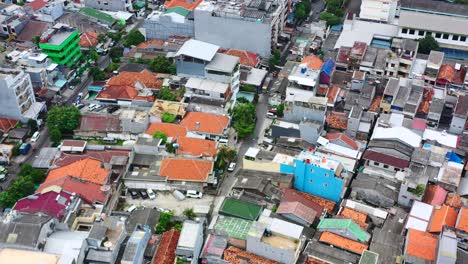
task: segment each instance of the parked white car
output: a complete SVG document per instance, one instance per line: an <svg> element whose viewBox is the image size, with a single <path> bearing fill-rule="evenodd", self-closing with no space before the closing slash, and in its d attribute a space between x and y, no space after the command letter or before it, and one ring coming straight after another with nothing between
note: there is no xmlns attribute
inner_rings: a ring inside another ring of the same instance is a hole
<svg viewBox="0 0 468 264"><path fill-rule="evenodd" d="M192 190L188 190L186 193L186 197L191 198L196 198L201 199L203 195L204 194L198 191Z"/></svg>
<svg viewBox="0 0 468 264"><path fill-rule="evenodd" d="M235 170L236 164L237 163L231 162L228 167L227 171L229 172L233 172Z"/></svg>

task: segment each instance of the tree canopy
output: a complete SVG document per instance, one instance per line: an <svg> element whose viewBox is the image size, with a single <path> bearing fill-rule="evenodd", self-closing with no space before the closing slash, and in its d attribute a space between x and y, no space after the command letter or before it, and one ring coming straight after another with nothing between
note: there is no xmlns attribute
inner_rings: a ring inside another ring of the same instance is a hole
<svg viewBox="0 0 468 264"><path fill-rule="evenodd" d="M321 13L319 17L320 19L326 21L327 25L331 26L339 24L341 22L341 18L336 16L337 15L331 14L333 13L323 12L325 13Z"/></svg>
<svg viewBox="0 0 468 264"><path fill-rule="evenodd" d="M29 195L33 193L35 189L35 184L39 184L43 181L45 177L45 173L41 170L35 169L29 164L24 164L21 168L18 174L19 177L11 183L10 187L6 190L0 193L0 205L5 208L10 208L20 199Z"/></svg>
<svg viewBox="0 0 468 264"><path fill-rule="evenodd" d="M296 4L294 12L295 18L298 20L303 20L307 18L310 13L311 9L311 5L309 0L302 0L302 1L297 4Z"/></svg>
<svg viewBox="0 0 468 264"><path fill-rule="evenodd" d="M162 87L157 93L156 97L159 99L163 100L172 101L176 101L177 99L177 97L169 87Z"/></svg>
<svg viewBox="0 0 468 264"><path fill-rule="evenodd" d="M237 133L239 138L243 139L248 136L252 135L255 129L256 113L256 106L252 103L248 103L244 102L242 103L238 103L233 110L232 121L233 119L233 126Z"/></svg>
<svg viewBox="0 0 468 264"><path fill-rule="evenodd" d="M276 115L280 117L282 117L284 113L284 111L285 105L282 103L277 106Z"/></svg>
<svg viewBox="0 0 468 264"><path fill-rule="evenodd" d="M134 30L136 29L132 30L124 37L123 44L126 47L130 47L134 45L137 45L145 41L145 38L142 33L138 30Z"/></svg>
<svg viewBox="0 0 468 264"><path fill-rule="evenodd" d="M152 136L153 138L160 139L164 142L162 143L166 143L167 139L167 135L164 132L160 131L156 131Z"/></svg>
<svg viewBox="0 0 468 264"><path fill-rule="evenodd" d="M62 135L61 131L58 128L54 128L49 131L50 141L55 145L59 145L62 139Z"/></svg>
<svg viewBox="0 0 468 264"><path fill-rule="evenodd" d="M106 80L106 75L103 71L98 68L100 67L92 67L89 72L89 75L96 81L101 81Z"/></svg>
<svg viewBox="0 0 468 264"><path fill-rule="evenodd" d="M435 38L430 35L426 35L425 37L419 40L419 42L418 53L427 54L428 54L433 50L437 51L440 49L439 45L435 39Z"/></svg>
<svg viewBox="0 0 468 264"><path fill-rule="evenodd" d="M278 65L280 63L281 57L281 52L277 49L275 49L272 54L272 55L269 60L269 64L270 68L274 68L274 66Z"/></svg>
<svg viewBox="0 0 468 264"><path fill-rule="evenodd" d="M162 116L162 122L169 123L174 123L176 119L176 116L173 114L166 112L164 112Z"/></svg>
<svg viewBox="0 0 468 264"><path fill-rule="evenodd" d="M79 110L75 107L56 106L49 110L47 120L47 125L50 131L54 129L58 129L62 133L73 133L73 130L77 128L79 124L81 114Z"/></svg>
<svg viewBox="0 0 468 264"><path fill-rule="evenodd" d="M154 58L149 62L149 66L150 70L155 72L162 73L166 73L174 75L176 74L176 68L175 64L171 63L168 59L162 56L158 56Z"/></svg>

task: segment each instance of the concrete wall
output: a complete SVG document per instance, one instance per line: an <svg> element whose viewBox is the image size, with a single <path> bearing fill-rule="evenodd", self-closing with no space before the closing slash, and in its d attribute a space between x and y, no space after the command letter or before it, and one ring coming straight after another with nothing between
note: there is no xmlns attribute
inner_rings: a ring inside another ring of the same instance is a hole
<svg viewBox="0 0 468 264"><path fill-rule="evenodd" d="M197 9L194 11L195 29L195 39L218 45L224 48L231 48L251 51L252 52L257 53L264 57L269 57L271 53L271 25L259 22L242 20L223 17L218 17L212 16L211 12Z"/></svg>
<svg viewBox="0 0 468 264"><path fill-rule="evenodd" d="M455 47L459 46L457 47L464 49L468 49L468 36L463 36L466 38L463 42L459 36L458 40L453 40L453 36L454 34L445 33L441 33L441 36L437 35L433 31L432 35L437 41L442 46ZM402 27L400 27L398 31L398 36L404 38L411 39L415 39L424 38L426 34L425 30L421 30L422 31L424 32L422 36L418 35L420 30L413 28L414 32L412 35L409 29L408 29L405 34ZM448 35L448 39L444 39L442 35Z"/></svg>
<svg viewBox="0 0 468 264"><path fill-rule="evenodd" d="M21 107L17 99L16 90L19 89L26 88L22 93L17 96L20 97L23 95L28 97L28 99L24 101L22 105L30 103L36 103L33 90L31 80L29 75L22 72L16 76L12 76L12 79L0 79L0 112L4 118L5 117L22 120L23 118Z"/></svg>
<svg viewBox="0 0 468 264"><path fill-rule="evenodd" d="M312 126L311 126L306 123L306 124L301 123L300 122L299 127L301 138L310 143L314 145L316 144L319 137L322 131L322 127Z"/></svg>
<svg viewBox="0 0 468 264"><path fill-rule="evenodd" d="M205 64L186 61L185 61L181 58L177 58L176 61L177 75L180 76L192 76L205 77Z"/></svg>
<svg viewBox="0 0 468 264"><path fill-rule="evenodd" d="M247 239L247 251L255 254L262 257L280 262L281 263L295 263L296 259L295 258L295 253L287 250L278 248L262 242L256 237L248 236Z"/></svg>
<svg viewBox="0 0 468 264"><path fill-rule="evenodd" d="M126 0L85 0L84 3L85 7L88 7L100 10L109 11L115 11L113 12L120 11L127 11L125 4L126 4Z"/></svg>
<svg viewBox="0 0 468 264"><path fill-rule="evenodd" d="M465 124L467 119L456 116L453 116L450 126L449 131L451 133L459 135L464 131Z"/></svg>
<svg viewBox="0 0 468 264"><path fill-rule="evenodd" d="M360 123L360 119L354 118L349 117L348 119L347 126L346 134L352 137L355 137L358 131Z"/></svg>
<svg viewBox="0 0 468 264"><path fill-rule="evenodd" d="M194 24L193 20L189 20L185 19L184 23L178 23L172 20L170 16L159 16L159 20L147 19L144 23L144 27L146 31L146 38L151 39L166 40L171 35L176 35L189 36L194 37Z"/></svg>

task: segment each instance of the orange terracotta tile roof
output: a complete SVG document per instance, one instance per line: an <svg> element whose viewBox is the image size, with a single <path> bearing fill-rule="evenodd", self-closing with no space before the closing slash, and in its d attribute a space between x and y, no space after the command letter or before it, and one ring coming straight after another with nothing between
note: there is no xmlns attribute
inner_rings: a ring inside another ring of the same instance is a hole
<svg viewBox="0 0 468 264"><path fill-rule="evenodd" d="M441 232L443 228L443 226L454 227L457 219L458 214L456 210L450 206L444 205L443 206L439 208L434 210L428 229L429 232Z"/></svg>
<svg viewBox="0 0 468 264"><path fill-rule="evenodd" d="M329 262L327 262L323 261L311 256L310 256L306 259L305 264L329 264Z"/></svg>
<svg viewBox="0 0 468 264"><path fill-rule="evenodd" d="M141 49L145 49L152 45L163 45L164 43L164 41L162 40L148 40L150 41L146 41L141 43L136 46L136 48Z"/></svg>
<svg viewBox="0 0 468 264"><path fill-rule="evenodd" d="M323 212L320 209L315 206L311 205L310 201L311 202L315 204L318 204L321 208L325 208L329 214L330 213L334 211L333 210L336 204L335 202L300 191L288 188L284 188L286 189L283 189L283 200L286 201L297 201L311 208L312 208L318 212L319 215Z"/></svg>
<svg viewBox="0 0 468 264"><path fill-rule="evenodd" d="M306 63L308 68L312 70L320 70L323 64L323 62L319 57L312 55L313 56L308 56L304 58L301 62L301 64L302 64Z"/></svg>
<svg viewBox="0 0 468 264"><path fill-rule="evenodd" d="M452 65L446 64L441 66L437 77L437 80L445 81L450 82L452 81L455 73L455 69Z"/></svg>
<svg viewBox="0 0 468 264"><path fill-rule="evenodd" d="M164 159L161 164L159 174L160 176L167 177L168 180L184 181L206 182L209 174L213 172L213 162L206 160L186 159L174 158L172 159Z"/></svg>
<svg viewBox="0 0 468 264"><path fill-rule="evenodd" d="M187 135L187 129L183 126L177 124L167 123L151 123L149 127L146 131L145 133L149 135L153 135L155 132L160 131L166 134L167 137L171 137L175 138L185 136Z"/></svg>
<svg viewBox="0 0 468 264"><path fill-rule="evenodd" d="M214 141L195 138L179 137L177 141L179 147L177 151L178 154L186 154L196 156L210 157L214 157L217 153L216 144L218 144Z"/></svg>
<svg viewBox="0 0 468 264"><path fill-rule="evenodd" d="M6 133L11 129L15 127L18 123L19 121L14 119L6 118L0 118L0 131L4 131L2 132Z"/></svg>
<svg viewBox="0 0 468 264"><path fill-rule="evenodd" d="M141 101L154 102L156 98L154 95L144 96L139 95L139 91L133 86L127 85L109 85L99 92L96 98L99 99L126 100L137 101Z"/></svg>
<svg viewBox="0 0 468 264"><path fill-rule="evenodd" d="M434 90L431 88L426 88L428 87L424 88L424 91L422 100L418 108L417 112L419 113L423 113L428 114L433 96L434 96Z"/></svg>
<svg viewBox="0 0 468 264"><path fill-rule="evenodd" d="M358 144L351 138L345 134L343 133L330 133L326 135L323 137L331 141L336 140L341 140L351 148L355 150L358 150L359 148Z"/></svg>
<svg viewBox="0 0 468 264"><path fill-rule="evenodd" d="M164 4L166 8L181 7L193 11L202 1L203 0L198 0L191 2L184 0L169 0L171 1L166 1Z"/></svg>
<svg viewBox="0 0 468 264"><path fill-rule="evenodd" d="M405 254L413 256L422 259L430 261L435 261L436 252L438 241L436 235L414 229L409 229L406 240L406 247Z"/></svg>
<svg viewBox="0 0 468 264"><path fill-rule="evenodd" d="M339 129L339 130L343 130L347 129L347 125L348 119L347 115L344 113L332 111L327 115L326 120L330 128Z"/></svg>
<svg viewBox="0 0 468 264"><path fill-rule="evenodd" d="M236 247L231 246L224 250L224 260L232 264L276 264L279 263L256 255L245 251Z"/></svg>
<svg viewBox="0 0 468 264"><path fill-rule="evenodd" d="M370 107L369 106L369 111L374 112L378 112L380 108L380 104L382 100L382 96L376 96L372 101Z"/></svg>
<svg viewBox="0 0 468 264"><path fill-rule="evenodd" d="M461 200L461 196L459 194L453 193L449 193L451 194L448 194L446 199L445 202L446 205L459 209L460 208L464 205L463 204Z"/></svg>
<svg viewBox="0 0 468 264"><path fill-rule="evenodd" d="M231 49L220 49L219 52L222 53L229 55L238 57L240 60L240 64L243 65L251 67L257 67L260 61L258 56L255 54L251 52L243 50Z"/></svg>
<svg viewBox="0 0 468 264"><path fill-rule="evenodd" d="M440 186L438 185L427 185L426 190L423 198L423 202L436 206L440 206L444 203L447 193L447 191Z"/></svg>
<svg viewBox="0 0 468 264"><path fill-rule="evenodd" d="M102 167L101 161L89 158L81 160L65 166L54 169L49 172L45 182L51 181L60 178L64 176L70 176L97 184L101 185L106 184L109 171L108 169Z"/></svg>
<svg viewBox="0 0 468 264"><path fill-rule="evenodd" d="M337 86L333 85L329 90L327 96L327 103L330 104L334 104L336 102L337 96L341 89Z"/></svg>
<svg viewBox="0 0 468 264"><path fill-rule="evenodd" d="M185 127L190 131L199 132L218 135L222 134L224 130L228 127L230 120L228 116L214 114L201 112L189 112L183 119L179 124ZM197 121L199 124L199 128L197 128Z"/></svg>
<svg viewBox="0 0 468 264"><path fill-rule="evenodd" d="M352 219L357 224L365 230L367 229L367 218L368 216L364 213L354 210L350 208L345 207L341 211L339 215L340 216L344 218Z"/></svg>
<svg viewBox="0 0 468 264"><path fill-rule="evenodd" d="M80 38L79 42L79 46L84 47L96 47L98 44L99 43L98 38L98 33L90 31L91 32L86 32L81 35Z"/></svg>
<svg viewBox="0 0 468 264"><path fill-rule="evenodd" d="M316 95L319 96L325 97L328 93L329 89L327 86L323 85L319 86L319 87L316 92Z"/></svg>
<svg viewBox="0 0 468 264"><path fill-rule="evenodd" d="M468 232L468 208L463 207L463 208L460 209L459 214L455 228L462 231Z"/></svg>
<svg viewBox="0 0 468 264"><path fill-rule="evenodd" d="M153 258L152 264L174 264L176 250L178 242L180 235L180 231L173 229L172 230L164 232L161 237L157 250Z"/></svg>
<svg viewBox="0 0 468 264"><path fill-rule="evenodd" d="M114 85L121 86L125 85L134 86L138 82L145 85L148 89L161 89L163 81L156 76L158 75L146 69L140 72L121 72L117 75L111 78L107 82L108 86Z"/></svg>
<svg viewBox="0 0 468 264"><path fill-rule="evenodd" d="M337 247L353 252L358 254L362 254L364 250L368 249L368 245L354 241L350 239L340 236L330 232L323 232L320 236L319 241L336 246Z"/></svg>

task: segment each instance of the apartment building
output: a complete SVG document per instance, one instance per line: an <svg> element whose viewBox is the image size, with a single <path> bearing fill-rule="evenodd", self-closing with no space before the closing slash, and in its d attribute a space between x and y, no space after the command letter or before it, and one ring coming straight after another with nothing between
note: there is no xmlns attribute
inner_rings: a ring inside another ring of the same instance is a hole
<svg viewBox="0 0 468 264"><path fill-rule="evenodd" d="M241 0L231 1L224 0L216 2L208 1L202 2L194 11L195 33L195 39L204 41L218 45L224 48L231 48L249 51L260 55L264 57L269 57L272 50L276 48L281 31L282 32L287 10L286 2L279 0Z"/></svg>
<svg viewBox="0 0 468 264"><path fill-rule="evenodd" d="M80 52L80 47L78 44L80 38L77 30L65 24L57 23L54 27L48 30L41 35L40 40L39 47L42 49L43 53L47 54L54 62L60 65L72 66L72 65L76 64L78 60L82 55Z"/></svg>
<svg viewBox="0 0 468 264"><path fill-rule="evenodd" d="M120 11L132 11L133 9L132 5L132 1L128 0L85 0L84 3L85 7L87 7L105 11L111 11L115 12Z"/></svg>
<svg viewBox="0 0 468 264"><path fill-rule="evenodd" d="M2 68L0 71L0 111L4 117L20 120L25 122L30 119L34 119L37 120L39 113L45 108L45 104L40 102L36 102L30 76L22 70L12 69L6 69Z"/></svg>
<svg viewBox="0 0 468 264"><path fill-rule="evenodd" d="M151 13L144 22L144 27L146 31L146 35L147 39L167 40L170 36L174 35L183 36L194 37L194 26L193 15L192 11L181 7L176 7L170 8L164 11L160 11L156 10Z"/></svg>

